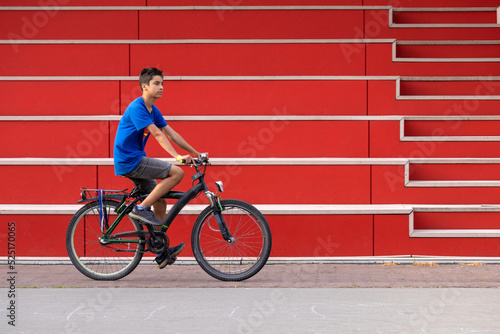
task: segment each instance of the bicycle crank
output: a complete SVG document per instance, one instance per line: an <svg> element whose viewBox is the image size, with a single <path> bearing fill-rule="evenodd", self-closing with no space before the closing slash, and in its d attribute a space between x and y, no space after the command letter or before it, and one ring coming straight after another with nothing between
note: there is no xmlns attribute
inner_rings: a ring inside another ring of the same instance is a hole
<svg viewBox="0 0 500 334"><path fill-rule="evenodd" d="M150 235L147 239L147 243L149 250L150 251L156 254L162 253L163 252L167 250L169 246L169 239L167 235L165 233L161 232L154 232L156 233Z"/></svg>

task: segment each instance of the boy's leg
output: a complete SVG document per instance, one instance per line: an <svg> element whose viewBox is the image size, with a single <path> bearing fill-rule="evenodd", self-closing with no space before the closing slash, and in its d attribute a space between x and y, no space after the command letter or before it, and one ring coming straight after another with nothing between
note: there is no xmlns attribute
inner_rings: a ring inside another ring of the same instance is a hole
<svg viewBox="0 0 500 334"><path fill-rule="evenodd" d="M139 165L131 172L123 176L129 177L138 186L142 188L145 192L150 194L141 204L141 206L149 206L147 200L151 201L154 209L154 216L161 222L165 221L166 213L166 200L162 196L169 191L182 180L184 173L182 169L160 160L144 157ZM166 252L157 255L156 260L160 269L165 267L171 259L177 256L183 249L186 244L182 243L176 246L170 247ZM164 179L158 184L154 179ZM161 230L161 226L155 226L155 230Z"/></svg>
<svg viewBox="0 0 500 334"><path fill-rule="evenodd" d="M162 198L161 198L153 204L153 210L155 217L159 220L163 222L164 221L166 217L166 213L167 203L166 199ZM161 229L161 226L156 226L158 227L157 230Z"/></svg>
<svg viewBox="0 0 500 334"><path fill-rule="evenodd" d="M180 167L176 166L171 166L171 167L166 178L159 182L157 185L141 204L143 206L150 207L158 201L162 199L160 198L169 191L173 189L176 185L180 183L184 175L184 171Z"/></svg>
<svg viewBox="0 0 500 334"><path fill-rule="evenodd" d="M131 216L153 225L161 225L165 217L166 205L165 200L160 198L181 181L184 174L182 169L162 160L145 157L143 157L136 168L124 176L132 179L137 184L138 184L149 194L140 205L131 212ZM149 208L154 205L155 211L154 214ZM161 179L160 183L156 183L155 179Z"/></svg>
<svg viewBox="0 0 500 334"><path fill-rule="evenodd" d="M133 182L136 187L138 187L144 191L144 193L150 193L155 188L158 183L153 179L144 179L130 178ZM165 198L162 198L153 204L153 212L156 218L160 221L164 221L166 217L167 202ZM161 229L161 226L156 226L158 231Z"/></svg>
<svg viewBox="0 0 500 334"><path fill-rule="evenodd" d="M167 178L161 181L141 204L143 206L147 206L150 201L153 201L158 198L152 205L153 205L155 216L162 222L164 222L166 217L166 200L161 197L176 186L182 180L184 173L180 167L176 166L172 166L170 170ZM176 256L184 249L185 243L183 242L176 246L168 248L168 250L162 253L157 255L155 259L160 269L164 268L170 263L175 260ZM155 230L161 230L161 226L155 226Z"/></svg>

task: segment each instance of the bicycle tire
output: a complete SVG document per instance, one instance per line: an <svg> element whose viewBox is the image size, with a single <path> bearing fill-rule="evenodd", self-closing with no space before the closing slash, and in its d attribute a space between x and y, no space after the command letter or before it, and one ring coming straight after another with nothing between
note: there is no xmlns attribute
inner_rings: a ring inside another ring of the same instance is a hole
<svg viewBox="0 0 500 334"><path fill-rule="evenodd" d="M193 252L197 262L205 272L213 277L223 281L240 281L250 278L259 272L267 262L272 248L272 240L270 228L265 218L260 211L250 204L239 200L228 199L221 201L222 213L228 229L235 239L234 243L229 243L222 237L211 206L204 209L195 221L192 232L191 241Z"/></svg>
<svg viewBox="0 0 500 334"><path fill-rule="evenodd" d="M117 280L124 277L132 272L140 262L144 252L145 243L144 238L135 237L134 239L140 239L140 243L119 243L107 245L102 245L98 239L102 236L99 213L99 202L95 201L87 204L77 211L69 223L66 235L66 246L68 254L74 266L84 275L95 280ZM142 225L124 216L117 226L113 233L135 230L142 230ZM115 210L118 206L119 202L108 200L103 200L102 206L110 218L112 216L116 217ZM110 219L110 225L114 219Z"/></svg>

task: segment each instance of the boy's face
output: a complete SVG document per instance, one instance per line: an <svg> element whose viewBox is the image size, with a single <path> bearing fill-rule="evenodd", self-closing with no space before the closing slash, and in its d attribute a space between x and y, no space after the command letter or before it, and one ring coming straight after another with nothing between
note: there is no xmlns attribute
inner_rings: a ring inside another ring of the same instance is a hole
<svg viewBox="0 0 500 334"><path fill-rule="evenodd" d="M146 93L152 97L156 98L160 98L162 96L163 90L163 79L161 76L157 75L151 79L148 85L143 84L143 92Z"/></svg>

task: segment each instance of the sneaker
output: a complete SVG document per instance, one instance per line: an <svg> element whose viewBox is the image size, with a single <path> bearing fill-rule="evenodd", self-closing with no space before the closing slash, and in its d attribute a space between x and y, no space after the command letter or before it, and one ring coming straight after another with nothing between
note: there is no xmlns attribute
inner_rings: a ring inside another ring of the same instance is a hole
<svg viewBox="0 0 500 334"><path fill-rule="evenodd" d="M140 210L136 207L135 206L131 212L130 212L129 216L133 218L137 219L145 223L147 223L153 225L164 225L161 221L156 218L150 207L146 207L146 208Z"/></svg>
<svg viewBox="0 0 500 334"><path fill-rule="evenodd" d="M185 246L185 242L183 242L175 247L171 247L167 249L167 251L162 253L157 256L155 260L158 264L158 269L162 269L168 265L168 264L172 264L176 261L176 256L181 253Z"/></svg>

